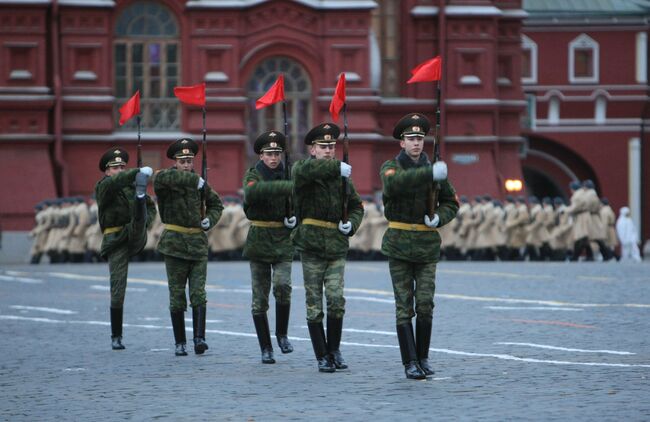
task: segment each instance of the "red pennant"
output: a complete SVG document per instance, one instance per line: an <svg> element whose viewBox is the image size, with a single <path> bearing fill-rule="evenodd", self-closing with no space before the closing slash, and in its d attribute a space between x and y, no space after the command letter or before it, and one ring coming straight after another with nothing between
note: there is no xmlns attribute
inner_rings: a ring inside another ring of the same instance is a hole
<svg viewBox="0 0 650 422"><path fill-rule="evenodd" d="M186 104L190 104L194 105L205 106L206 99L205 94L205 82L197 85L189 86L180 86L174 87L174 95L182 102Z"/></svg>
<svg viewBox="0 0 650 422"><path fill-rule="evenodd" d="M140 113L140 95L139 90L119 109L120 115L119 125L122 125L130 119L136 115Z"/></svg>
<svg viewBox="0 0 650 422"><path fill-rule="evenodd" d="M335 91L330 104L329 111L331 115L334 122L338 121L340 112L344 105L346 101L346 94L345 89L346 85L345 74L346 73L342 72L339 77Z"/></svg>
<svg viewBox="0 0 650 422"><path fill-rule="evenodd" d="M284 81L283 74L280 74L277 80L265 94L256 101L256 109L260 109L268 106L278 102L284 100Z"/></svg>
<svg viewBox="0 0 650 422"><path fill-rule="evenodd" d="M419 82L424 82L437 81L441 79L442 73L442 60L440 56L437 56L422 63L421 63L413 69L411 71L412 77L406 82L409 84Z"/></svg>

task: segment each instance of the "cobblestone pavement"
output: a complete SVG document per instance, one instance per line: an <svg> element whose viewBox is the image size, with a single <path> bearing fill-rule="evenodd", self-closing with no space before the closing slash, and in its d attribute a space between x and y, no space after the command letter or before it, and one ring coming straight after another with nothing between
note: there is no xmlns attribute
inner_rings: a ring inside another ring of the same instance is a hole
<svg viewBox="0 0 650 422"><path fill-rule="evenodd" d="M399 419L426 420L650 420L650 266L646 264L586 263L572 264L496 263L443 263L439 266L431 354L437 375L425 381L405 380L396 340L392 291L386 263L348 263L346 270L347 309L341 350L351 369L331 374L318 373L307 330L300 264L294 263L294 287L290 334L296 352L283 356L276 347L276 365L262 365L250 313L249 264L244 262L208 264L208 352L202 356L175 357L168 310L168 294L163 263L131 264L125 307L124 352L110 349L108 265L17 266L0 268L0 419L14 421L152 419L241 420L390 420ZM274 331L274 312L268 316ZM191 319L186 320L191 338Z"/></svg>

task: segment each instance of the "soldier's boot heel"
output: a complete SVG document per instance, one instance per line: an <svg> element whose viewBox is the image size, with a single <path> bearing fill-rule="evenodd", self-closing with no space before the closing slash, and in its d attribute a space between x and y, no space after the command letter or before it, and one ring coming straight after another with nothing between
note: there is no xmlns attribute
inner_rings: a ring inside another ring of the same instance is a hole
<svg viewBox="0 0 650 422"><path fill-rule="evenodd" d="M184 310L177 310L175 311L170 311L171 318L173 331L175 340L175 356L187 356L186 348L186 336L185 331Z"/></svg>
<svg viewBox="0 0 650 422"><path fill-rule="evenodd" d="M206 317L206 309L205 305L193 307L193 318L194 338L193 338L195 354L199 355L204 353L209 348L208 345L205 341Z"/></svg>
<svg viewBox="0 0 650 422"><path fill-rule="evenodd" d="M290 311L290 304L278 304L276 301L276 337L278 345L282 353L284 354L293 352L293 347L289 340L287 335Z"/></svg>
<svg viewBox="0 0 650 422"><path fill-rule="evenodd" d="M419 365L422 371L428 376L434 375L434 371L429 362L428 358L432 328L432 321L418 317L416 321L416 349Z"/></svg>
<svg viewBox="0 0 650 422"><path fill-rule="evenodd" d="M263 364L274 364L275 360L273 356L273 351L271 342L269 325L266 313L261 314L254 314L253 317L255 327L261 352L261 360Z"/></svg>
<svg viewBox="0 0 650 422"><path fill-rule="evenodd" d="M123 350L126 348L122 343L122 336L123 314L123 308L116 308L110 307L111 330L112 350Z"/></svg>
<svg viewBox="0 0 650 422"><path fill-rule="evenodd" d="M179 343L175 345L175 356L187 356L188 354L186 351L186 343Z"/></svg>
<svg viewBox="0 0 650 422"><path fill-rule="evenodd" d="M330 355L330 359L337 370L347 369L348 367L339 350L342 332L342 326L343 322L342 318L327 317L327 347Z"/></svg>
<svg viewBox="0 0 650 422"><path fill-rule="evenodd" d="M330 358L327 348L322 322L314 323L316 322L308 322L308 328L310 336L316 359L317 359L319 372L330 373L335 372L336 368Z"/></svg>

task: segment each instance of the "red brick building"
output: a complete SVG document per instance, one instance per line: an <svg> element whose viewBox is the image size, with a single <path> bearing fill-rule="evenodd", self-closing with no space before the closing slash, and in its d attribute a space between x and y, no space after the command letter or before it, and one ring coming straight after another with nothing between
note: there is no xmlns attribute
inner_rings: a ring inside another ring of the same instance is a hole
<svg viewBox="0 0 650 422"><path fill-rule="evenodd" d="M537 10L518 0L387 0L379 1L357 0L0 0L0 151L6 162L0 169L0 212L6 230L26 230L33 224L32 206L42 198L90 193L100 175L96 161L102 152L118 143L135 153L135 129L132 122L119 128L116 109L139 88L142 95L144 162L157 169L171 164L163 155L168 143L181 136L200 137L201 113L198 108L181 106L171 93L174 86L207 82L209 182L222 194L234 194L240 186L241 175L254 158L251 145L256 134L270 128L282 129L281 106L256 111L253 103L282 72L285 78L293 156L305 155L301 138L312 125L329 120L328 106L339 72L346 72L352 161L356 186L365 195L380 187L378 171L382 162L396 154L397 145L390 137L394 123L403 115L416 110L435 118L435 84L406 85L410 68L439 53L444 59L442 115L443 158L448 162L455 186L461 193L505 195L505 179L525 179L527 193L567 195L566 186L570 178L592 178L616 208L648 191L647 183L637 194L629 151L642 144L639 133L647 94L647 12L639 7L601 12L595 21L591 11L570 8L562 15L537 3Z"/></svg>

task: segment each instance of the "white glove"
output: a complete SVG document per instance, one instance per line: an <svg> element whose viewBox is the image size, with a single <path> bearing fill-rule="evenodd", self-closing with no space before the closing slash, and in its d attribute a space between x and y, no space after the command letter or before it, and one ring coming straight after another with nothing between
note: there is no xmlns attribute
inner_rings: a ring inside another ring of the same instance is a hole
<svg viewBox="0 0 650 422"><path fill-rule="evenodd" d="M203 230L208 230L210 227L210 221L207 217L202 220L201 221L201 226ZM201 180L203 180L202 178Z"/></svg>
<svg viewBox="0 0 650 422"><path fill-rule="evenodd" d="M434 214L434 215L433 219L430 219L428 215L425 215L424 217L424 221L426 226L432 228L436 228L439 224L440 220L438 214Z"/></svg>
<svg viewBox="0 0 650 422"><path fill-rule="evenodd" d="M342 234L347 235L351 232L352 228L352 226L351 222L347 221L349 222L343 223L341 220L338 225L338 229Z"/></svg>
<svg viewBox="0 0 650 422"><path fill-rule="evenodd" d="M289 229L293 229L296 225L296 223L297 221L295 216L293 216L289 218L285 217L284 220L284 226Z"/></svg>
<svg viewBox="0 0 650 422"><path fill-rule="evenodd" d="M140 168L139 172L145 174L150 177L153 173L153 171L151 167L146 166L141 168Z"/></svg>
<svg viewBox="0 0 650 422"><path fill-rule="evenodd" d="M442 161L437 161L439 162L434 163L432 167L433 180L436 181L441 181L447 179L448 174L447 167L446 163Z"/></svg>
<svg viewBox="0 0 650 422"><path fill-rule="evenodd" d="M201 177L199 177L197 189L199 189L203 188L204 184L205 184L205 180Z"/></svg>
<svg viewBox="0 0 650 422"><path fill-rule="evenodd" d="M344 162L341 162L340 168L341 176L347 178L349 178L351 174L352 170L352 166Z"/></svg>

